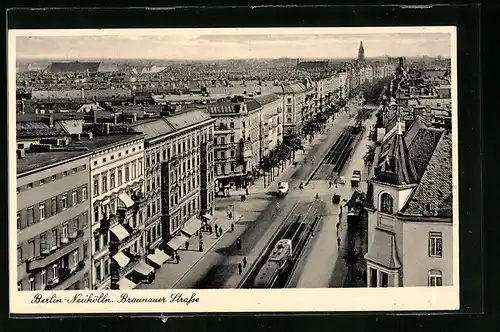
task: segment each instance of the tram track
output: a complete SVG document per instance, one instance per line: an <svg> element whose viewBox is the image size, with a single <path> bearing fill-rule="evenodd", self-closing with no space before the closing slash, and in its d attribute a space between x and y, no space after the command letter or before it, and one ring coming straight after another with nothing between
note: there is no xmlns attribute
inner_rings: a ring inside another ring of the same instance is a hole
<svg viewBox="0 0 500 332"><path fill-rule="evenodd" d="M321 205L315 201L310 203L308 209L303 214L295 215L290 214L286 217L290 222L285 226L281 228L267 245L253 265L250 267L249 271L242 280L238 286L238 288L253 288L254 281L261 269L267 261L272 250L278 241L285 239L290 239L292 243L293 248L292 259L304 248L300 248L303 244L304 234L309 234L316 219L315 215L320 211ZM284 286L276 287L276 285L284 285L282 278L281 272L278 277L269 288L281 288ZM288 264L284 271L288 268ZM285 225L286 221L282 224Z"/></svg>

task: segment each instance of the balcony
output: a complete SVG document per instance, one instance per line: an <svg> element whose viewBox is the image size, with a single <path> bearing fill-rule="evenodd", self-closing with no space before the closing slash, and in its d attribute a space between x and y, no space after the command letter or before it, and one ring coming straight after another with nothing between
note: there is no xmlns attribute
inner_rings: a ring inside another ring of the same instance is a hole
<svg viewBox="0 0 500 332"><path fill-rule="evenodd" d="M70 269L68 268L60 268L58 273L58 277L50 280L48 280L45 290L62 290L66 289L72 285L79 280L83 279L83 277L88 268L86 270L85 267L86 265L84 261L80 261L76 266Z"/></svg>
<svg viewBox="0 0 500 332"><path fill-rule="evenodd" d="M139 192L139 193L132 195L132 197L131 197L134 202L136 210L138 210L145 205L147 201L147 197L146 196L143 192Z"/></svg>
<svg viewBox="0 0 500 332"><path fill-rule="evenodd" d="M78 240L83 237L84 233L82 230L78 230L75 232L71 232L67 237L61 238L61 244L58 246L51 243L41 243L40 256L36 257L32 259L27 262L27 271L32 272L44 268L53 262L75 250L82 244Z"/></svg>
<svg viewBox="0 0 500 332"><path fill-rule="evenodd" d="M101 233L106 233L110 226L112 224L117 220L116 216L113 214L111 214L111 215L103 217L100 222L100 227Z"/></svg>

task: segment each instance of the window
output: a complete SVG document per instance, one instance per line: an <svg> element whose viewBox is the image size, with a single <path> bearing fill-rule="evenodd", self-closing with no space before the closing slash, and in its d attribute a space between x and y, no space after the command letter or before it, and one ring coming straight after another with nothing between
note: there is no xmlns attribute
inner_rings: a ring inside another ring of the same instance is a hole
<svg viewBox="0 0 500 332"><path fill-rule="evenodd" d="M86 201L87 199L87 187L83 187L82 190L82 201Z"/></svg>
<svg viewBox="0 0 500 332"><path fill-rule="evenodd" d="M139 160L138 165L138 174L139 176L142 175L143 164L142 160Z"/></svg>
<svg viewBox="0 0 500 332"><path fill-rule="evenodd" d="M98 235L97 234L94 238L95 251L98 252L100 249L100 236Z"/></svg>
<svg viewBox="0 0 500 332"><path fill-rule="evenodd" d="M113 169L110 173L110 189L116 188L115 187L115 172Z"/></svg>
<svg viewBox="0 0 500 332"><path fill-rule="evenodd" d="M370 268L370 272L371 276L370 281L370 287L376 288L377 287L378 287L377 281L377 277L378 271L376 269Z"/></svg>
<svg viewBox="0 0 500 332"><path fill-rule="evenodd" d="M81 229L83 230L87 228L88 222L88 212L84 212L82 215L82 224Z"/></svg>
<svg viewBox="0 0 500 332"><path fill-rule="evenodd" d="M17 264L19 265L23 263L22 247L17 247Z"/></svg>
<svg viewBox="0 0 500 332"><path fill-rule="evenodd" d="M429 232L429 257L433 257L440 258L442 257L442 233L440 232Z"/></svg>
<svg viewBox="0 0 500 332"><path fill-rule="evenodd" d="M72 193L72 204L74 207L77 203L77 193L78 192L74 191Z"/></svg>
<svg viewBox="0 0 500 332"><path fill-rule="evenodd" d="M84 289L89 289L89 281L88 277L85 277L84 282Z"/></svg>
<svg viewBox="0 0 500 332"><path fill-rule="evenodd" d="M94 191L93 196L95 197L99 195L99 176L97 175L93 177L93 189Z"/></svg>
<svg viewBox="0 0 500 332"><path fill-rule="evenodd" d="M21 221L20 212L17 212L16 218L17 220L17 229L20 230L21 228Z"/></svg>
<svg viewBox="0 0 500 332"><path fill-rule="evenodd" d="M382 193L380 197L380 202L381 200L380 207L381 212L383 212L391 214L393 213L393 199L391 195L387 193Z"/></svg>
<svg viewBox="0 0 500 332"><path fill-rule="evenodd" d="M35 242L34 240L30 240L28 243L29 246L28 259L31 259L35 257Z"/></svg>
<svg viewBox="0 0 500 332"><path fill-rule="evenodd" d="M67 194L63 194L62 199L62 209L64 210L66 209L68 205L67 204Z"/></svg>
<svg viewBox="0 0 500 332"><path fill-rule="evenodd" d="M230 135L230 142L233 143L235 142L235 136L234 135Z"/></svg>
<svg viewBox="0 0 500 332"><path fill-rule="evenodd" d="M133 162L131 164L132 168L131 166L132 172L132 179L136 178L136 164L137 163Z"/></svg>
<svg viewBox="0 0 500 332"><path fill-rule="evenodd" d="M102 173L102 193L105 193L107 190L107 173Z"/></svg>
<svg viewBox="0 0 500 332"><path fill-rule="evenodd" d="M73 263L75 267L79 262L79 252L80 251L76 250L72 253L73 257Z"/></svg>
<svg viewBox="0 0 500 332"><path fill-rule="evenodd" d="M109 273L109 259L106 259L104 263L104 274L106 277Z"/></svg>
<svg viewBox="0 0 500 332"><path fill-rule="evenodd" d="M220 137L221 143L219 144L224 145L225 143L225 137L223 136L224 137Z"/></svg>
<svg viewBox="0 0 500 332"><path fill-rule="evenodd" d="M103 235L103 247L108 245L108 232L105 232Z"/></svg>
<svg viewBox="0 0 500 332"><path fill-rule="evenodd" d="M30 207L28 207L27 212L28 225L31 225L34 221L34 207L32 206Z"/></svg>
<svg viewBox="0 0 500 332"><path fill-rule="evenodd" d="M52 278L54 279L58 277L58 266L57 264L53 264L52 267Z"/></svg>
<svg viewBox="0 0 500 332"><path fill-rule="evenodd" d="M233 150L230 151L231 157L235 157L235 151Z"/></svg>
<svg viewBox="0 0 500 332"><path fill-rule="evenodd" d="M98 265L94 268L96 269L95 273L96 271L96 281L99 282L101 281L101 269L100 265Z"/></svg>
<svg viewBox="0 0 500 332"><path fill-rule="evenodd" d="M381 276L381 287L388 287L388 274L384 272L380 272Z"/></svg>
<svg viewBox="0 0 500 332"><path fill-rule="evenodd" d="M40 216L40 220L44 220L45 218L45 205L46 204L42 203L40 204L39 205L39 210Z"/></svg>
<svg viewBox="0 0 500 332"><path fill-rule="evenodd" d="M88 258L88 242L85 242L83 245L83 256L84 260Z"/></svg>
<svg viewBox="0 0 500 332"><path fill-rule="evenodd" d="M117 175L118 177L118 185L121 185L123 180L122 171L121 167L120 169L119 167Z"/></svg>
<svg viewBox="0 0 500 332"><path fill-rule="evenodd" d="M29 279L30 289L32 291L36 290L35 289L35 281L34 277L30 277Z"/></svg>
<svg viewBox="0 0 500 332"><path fill-rule="evenodd" d="M287 98L287 103L292 103L292 98Z"/></svg>
<svg viewBox="0 0 500 332"><path fill-rule="evenodd" d="M43 269L40 274L41 280L41 284L43 288L46 284L47 279L46 278L46 269Z"/></svg>
<svg viewBox="0 0 500 332"><path fill-rule="evenodd" d="M439 270L430 270L429 273L429 286L442 286L442 272Z"/></svg>
<svg viewBox="0 0 500 332"><path fill-rule="evenodd" d="M125 166L125 182L128 182L130 179L130 169L128 164L126 165Z"/></svg>
<svg viewBox="0 0 500 332"><path fill-rule="evenodd" d="M234 122L230 122L230 128L233 129L235 128L235 123Z"/></svg>
<svg viewBox="0 0 500 332"><path fill-rule="evenodd" d="M63 224L62 229L62 234L61 239L64 239L67 243L68 239L68 223L64 223L66 224Z"/></svg>
<svg viewBox="0 0 500 332"><path fill-rule="evenodd" d="M235 170L235 164L233 163L231 163L231 171L234 172Z"/></svg>

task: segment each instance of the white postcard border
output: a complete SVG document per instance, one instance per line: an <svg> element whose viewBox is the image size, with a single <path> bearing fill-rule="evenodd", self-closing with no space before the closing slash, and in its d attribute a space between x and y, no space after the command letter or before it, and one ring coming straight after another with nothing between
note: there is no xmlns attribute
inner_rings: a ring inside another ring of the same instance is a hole
<svg viewBox="0 0 500 332"><path fill-rule="evenodd" d="M238 34L251 32L257 34L331 34L450 33L451 42L452 86L452 116L453 212L453 259L454 285L449 287L422 287L342 289L227 290L142 290L120 291L54 291L34 292L17 290L16 236L17 232L14 222L17 202L16 195L16 128L15 124L16 72L16 36L104 35L152 35L165 33L167 29L36 30L9 30L8 35L8 71L9 75L8 94L9 109L8 117L9 199L9 259L10 275L9 282L11 314L62 314L85 313L164 313L252 312L283 312L302 311L306 312L329 311L407 311L452 310L459 309L459 274L458 179L458 129L457 52L456 27L427 27L318 28L246 28L202 29L204 34ZM77 293L82 299L91 294L95 297L106 297L115 303L68 303ZM149 303L116 303L124 293L130 297L145 299L159 299L163 297L165 302ZM47 298L54 296L62 302L38 304L32 302L36 294L42 294ZM190 303L170 303L171 296L181 292L184 297L199 299ZM188 33L194 29L175 29L177 33Z"/></svg>

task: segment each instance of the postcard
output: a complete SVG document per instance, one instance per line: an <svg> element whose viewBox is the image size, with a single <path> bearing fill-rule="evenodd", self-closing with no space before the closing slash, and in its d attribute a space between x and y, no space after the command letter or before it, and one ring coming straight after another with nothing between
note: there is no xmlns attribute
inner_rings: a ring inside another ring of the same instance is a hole
<svg viewBox="0 0 500 332"><path fill-rule="evenodd" d="M11 314L272 312L453 310L459 308L457 73L456 27L305 28L127 29L77 30L8 30L9 103L10 289Z"/></svg>

